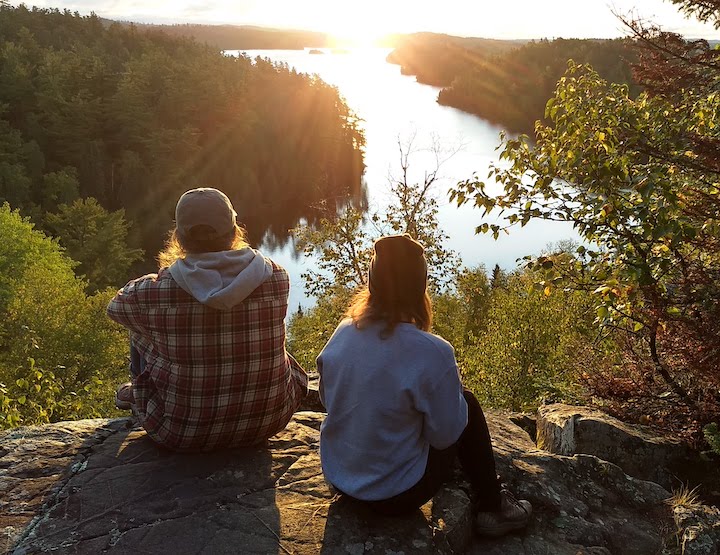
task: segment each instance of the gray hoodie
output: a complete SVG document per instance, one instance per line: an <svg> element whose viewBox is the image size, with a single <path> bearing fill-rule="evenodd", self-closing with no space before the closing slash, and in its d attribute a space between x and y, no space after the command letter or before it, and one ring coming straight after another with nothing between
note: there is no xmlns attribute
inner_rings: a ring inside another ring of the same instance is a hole
<svg viewBox="0 0 720 555"><path fill-rule="evenodd" d="M187 255L184 259L179 259L170 266L169 271L180 287L201 303L220 310L229 310L240 303L273 274L272 263L258 251L247 247L239 250L235 250Z"/></svg>

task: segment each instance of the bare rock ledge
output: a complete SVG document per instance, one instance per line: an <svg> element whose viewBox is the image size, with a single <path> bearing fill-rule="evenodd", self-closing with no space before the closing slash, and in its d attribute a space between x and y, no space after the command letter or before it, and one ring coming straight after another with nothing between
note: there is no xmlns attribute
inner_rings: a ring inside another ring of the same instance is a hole
<svg viewBox="0 0 720 555"><path fill-rule="evenodd" d="M667 488L676 486L677 482L673 483L673 477L678 474L678 469L694 457L690 449L676 439L660 436L636 426L631 426L596 409L559 404L539 407L537 417L537 443L539 447L555 454L572 455L579 453L594 455L618 465L627 473L636 477L656 482Z"/></svg>
<svg viewBox="0 0 720 555"><path fill-rule="evenodd" d="M628 476L617 466L591 455L564 456L537 449L527 433L502 413L487 414L500 474L519 496L529 499L536 509L529 528L521 533L494 540L473 538L471 507L462 482L449 485L419 511L405 518L380 518L337 496L323 479L318 455L319 430L324 414L317 412L298 412L285 431L267 441L267 446L202 454L177 454L156 447L132 418L70 422L16 429L0 435L0 551L20 555L35 553L79 554L118 553L184 554L271 553L360 555L366 553L387 555L466 552L487 555L647 555L657 553L679 553L671 510L665 501L670 495L662 486ZM687 543L693 555L716 555L719 541L712 533L719 519L708 513L686 515Z"/></svg>

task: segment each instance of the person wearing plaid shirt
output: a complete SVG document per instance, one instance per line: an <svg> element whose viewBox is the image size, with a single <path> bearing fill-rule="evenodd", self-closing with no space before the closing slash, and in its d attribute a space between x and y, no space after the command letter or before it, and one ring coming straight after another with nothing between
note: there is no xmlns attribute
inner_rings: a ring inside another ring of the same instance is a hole
<svg viewBox="0 0 720 555"><path fill-rule="evenodd" d="M120 408L133 408L140 422L152 439L163 446L179 451L204 451L221 448L256 444L283 430L307 393L307 375L285 348L285 318L288 304L289 278L284 269L247 245L242 231L235 222L236 214L228 198L217 189L203 188L190 190L179 199L176 210L176 227L166 249L160 256L161 270L130 282L116 294L107 309L108 317L130 329L132 383L124 384L117 390L116 405Z"/></svg>

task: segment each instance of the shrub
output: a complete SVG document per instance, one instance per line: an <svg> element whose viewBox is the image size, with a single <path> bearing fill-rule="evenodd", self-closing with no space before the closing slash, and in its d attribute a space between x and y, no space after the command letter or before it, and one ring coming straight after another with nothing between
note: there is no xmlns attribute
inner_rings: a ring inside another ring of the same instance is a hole
<svg viewBox="0 0 720 555"><path fill-rule="evenodd" d="M715 453L720 454L720 430L717 423L713 423L706 425L703 431L706 439L711 448Z"/></svg>
<svg viewBox="0 0 720 555"><path fill-rule="evenodd" d="M112 292L107 290L88 297L85 292L85 283L73 274L74 262L66 257L57 243L33 228L32 224L6 204L0 209L0 350L0 426L7 427L17 425L108 415L112 409L112 393L115 382L121 379L126 366L127 337L121 329L106 318L104 311Z"/></svg>

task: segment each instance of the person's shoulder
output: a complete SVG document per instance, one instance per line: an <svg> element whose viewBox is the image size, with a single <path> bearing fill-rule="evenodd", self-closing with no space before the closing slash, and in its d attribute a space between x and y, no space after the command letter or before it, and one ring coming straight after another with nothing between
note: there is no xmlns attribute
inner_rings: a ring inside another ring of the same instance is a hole
<svg viewBox="0 0 720 555"><path fill-rule="evenodd" d="M272 267L273 271L272 276L274 279L278 279L286 281L289 281L289 275L286 269L282 266L271 259L267 259L270 263Z"/></svg>
<svg viewBox="0 0 720 555"><path fill-rule="evenodd" d="M344 318L337 326L335 330L333 335L344 335L351 334L360 333L361 331L355 324L351 318Z"/></svg>
<svg viewBox="0 0 720 555"><path fill-rule="evenodd" d="M275 272L287 273L286 269L281 265L270 257L263 255L263 256L270 264Z"/></svg>
<svg viewBox="0 0 720 555"><path fill-rule="evenodd" d="M358 329L350 318L345 318L338 324L323 350L324 350L330 346L341 344L347 341L352 341L355 335L362 332Z"/></svg>
<svg viewBox="0 0 720 555"><path fill-rule="evenodd" d="M163 273L163 268L157 273L151 273L135 278L131 280L124 286L123 290L127 291L130 290L137 290L148 287L152 287L161 277Z"/></svg>
<svg viewBox="0 0 720 555"><path fill-rule="evenodd" d="M169 268L162 268L155 274L148 274L136 280L140 288L153 289L158 288L179 287L172 275Z"/></svg>
<svg viewBox="0 0 720 555"><path fill-rule="evenodd" d="M265 276L262 281L248 298L256 300L274 300L283 299L286 303L290 288L290 278L288 272L279 264L259 251L247 247L247 249L253 252L256 258L254 263L258 263L259 256L265 266Z"/></svg>
<svg viewBox="0 0 720 555"><path fill-rule="evenodd" d="M424 353L429 354L431 353L440 358L454 360L454 349L450 343L440 336L420 329L413 325L404 325L402 331L414 345Z"/></svg>
<svg viewBox="0 0 720 555"><path fill-rule="evenodd" d="M284 267L268 256L258 250L247 247L244 249L248 249L255 253L256 256L261 256L264 261L272 267L272 272L271 279L289 279L287 270Z"/></svg>
<svg viewBox="0 0 720 555"><path fill-rule="evenodd" d="M338 324L333 333L330 340L349 334L348 333L358 332L359 331L350 318L345 318Z"/></svg>
<svg viewBox="0 0 720 555"><path fill-rule="evenodd" d="M133 292L142 298L154 298L158 295L165 295L178 290L183 291L172 276L168 268L161 268L158 272L144 275L129 282L123 289L124 292Z"/></svg>

